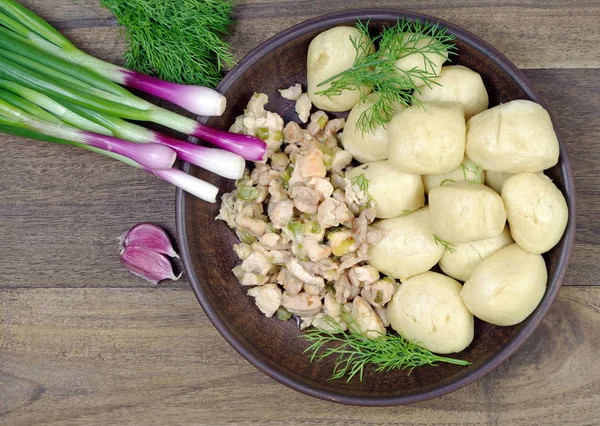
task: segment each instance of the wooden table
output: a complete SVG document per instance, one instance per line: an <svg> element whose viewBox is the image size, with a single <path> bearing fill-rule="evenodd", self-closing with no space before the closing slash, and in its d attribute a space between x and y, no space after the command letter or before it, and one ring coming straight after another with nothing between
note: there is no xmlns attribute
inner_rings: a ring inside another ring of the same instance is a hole
<svg viewBox="0 0 600 426"><path fill-rule="evenodd" d="M600 187L597 174L600 168L600 4L598 0L494 1L461 0L450 6L438 1L405 2L372 0L369 7L400 7L429 14L458 24L497 47L521 68L546 100L562 131L573 166L577 188L578 232L570 266L564 285L548 316L530 340L509 360L482 380L445 397L407 407L373 408L347 407L314 399L296 392L268 378L239 356L224 340L205 316L185 279L155 286L131 275L118 263L117 236L137 222L155 222L175 233L174 188L142 172L85 151L0 135L0 425L168 424L365 425L369 424L468 425L579 425L600 423L600 228ZM99 0L28 0L23 2L62 30L77 46L107 61L120 62L125 45L109 12L99 6ZM295 0L242 0L236 10L237 23L231 39L239 59L263 41L291 25L324 13L362 7L365 2L350 0L303 2Z"/></svg>

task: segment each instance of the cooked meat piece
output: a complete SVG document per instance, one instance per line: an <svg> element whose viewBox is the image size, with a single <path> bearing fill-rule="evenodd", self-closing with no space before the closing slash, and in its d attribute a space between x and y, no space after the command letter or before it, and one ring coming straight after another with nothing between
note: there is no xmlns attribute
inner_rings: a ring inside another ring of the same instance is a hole
<svg viewBox="0 0 600 426"><path fill-rule="evenodd" d="M336 294L336 299L339 304L344 304L351 300L359 294L359 288L353 285L348 278L347 274L340 274L339 278L335 282L334 287Z"/></svg>
<svg viewBox="0 0 600 426"><path fill-rule="evenodd" d="M323 259L327 258L331 254L331 250L328 246L319 244L317 241L308 237L304 239L304 249L309 258L312 262L316 262Z"/></svg>
<svg viewBox="0 0 600 426"><path fill-rule="evenodd" d="M368 227L367 232L366 243L369 245L373 245L380 241L386 234L388 230L381 228Z"/></svg>
<svg viewBox="0 0 600 426"><path fill-rule="evenodd" d="M352 233L353 237L358 243L362 243L366 241L367 233L368 229L368 225L367 221L365 217L359 214L359 217L352 220Z"/></svg>
<svg viewBox="0 0 600 426"><path fill-rule="evenodd" d="M375 220L376 216L376 211L374 207L369 207L362 210L360 216L361 216L365 217L367 222L370 224Z"/></svg>
<svg viewBox="0 0 600 426"><path fill-rule="evenodd" d="M343 118L336 118L338 119L329 120L325 126L324 131L325 135L332 135L337 133L343 129L345 125L345 119Z"/></svg>
<svg viewBox="0 0 600 426"><path fill-rule="evenodd" d="M268 189L266 186L258 185L256 188L258 192L258 196L252 201L263 208L262 207L262 204L265 200L269 194Z"/></svg>
<svg viewBox="0 0 600 426"><path fill-rule="evenodd" d="M334 189L332 185L327 178L312 178L308 181L307 185L312 188L319 193L320 201L328 198L333 194Z"/></svg>
<svg viewBox="0 0 600 426"><path fill-rule="evenodd" d="M350 164L352 160L352 155L349 151L341 150L335 153L332 161L331 168L333 173L341 172L344 168Z"/></svg>
<svg viewBox="0 0 600 426"><path fill-rule="evenodd" d="M306 130L314 137L322 131L328 120L328 117L326 113L320 110L310 115L310 122L307 127Z"/></svg>
<svg viewBox="0 0 600 426"><path fill-rule="evenodd" d="M299 317L298 318L299 324L299 328L300 330L304 330L311 326L313 326L312 325L314 318L313 316L308 316L310 317L303 317L305 318Z"/></svg>
<svg viewBox="0 0 600 426"><path fill-rule="evenodd" d="M284 287L285 293L290 296L294 296L298 294L302 289L303 285L302 281L297 278L286 268L282 268L277 276L277 282Z"/></svg>
<svg viewBox="0 0 600 426"><path fill-rule="evenodd" d="M369 303L375 307L381 308L390 301L396 289L394 283L390 280L384 279L386 280L379 280L373 283L367 285L362 289L361 294Z"/></svg>
<svg viewBox="0 0 600 426"><path fill-rule="evenodd" d="M263 208L262 204L247 204L242 210L240 214L240 215L250 217L255 217L261 215L263 212Z"/></svg>
<svg viewBox="0 0 600 426"><path fill-rule="evenodd" d="M222 198L222 202L220 207L219 214L216 218L217 219L225 221L230 228L235 228L236 224L235 219L240 213L244 207L244 202L238 198L235 192L231 192L223 195Z"/></svg>
<svg viewBox="0 0 600 426"><path fill-rule="evenodd" d="M252 251L249 245L245 243L241 242L241 243L233 245L233 248L239 259L243 260L247 258L252 252Z"/></svg>
<svg viewBox="0 0 600 426"><path fill-rule="evenodd" d="M325 291L325 286L324 281L322 287L321 285L317 285L311 284L305 282L304 284L303 282L303 288L306 293L322 297Z"/></svg>
<svg viewBox="0 0 600 426"><path fill-rule="evenodd" d="M281 172L285 170L289 164L290 160L286 154L282 152L279 152L274 154L270 157L271 159L271 167L275 170Z"/></svg>
<svg viewBox="0 0 600 426"><path fill-rule="evenodd" d="M292 256L291 252L286 250L271 250L270 253L270 259L273 264L278 265L285 265L291 260Z"/></svg>
<svg viewBox="0 0 600 426"><path fill-rule="evenodd" d="M242 263L242 269L247 272L252 272L261 275L267 275L273 266L266 256L261 253L257 251L253 251Z"/></svg>
<svg viewBox="0 0 600 426"><path fill-rule="evenodd" d="M295 296L290 296L284 293L282 300L282 305L290 312L303 318L314 316L322 310L322 304L319 296L312 295L305 292L301 292Z"/></svg>
<svg viewBox="0 0 600 426"><path fill-rule="evenodd" d="M320 261L316 262L300 262L301 266L308 272L313 275L323 276L326 280L330 280L335 274L335 272L338 267L336 262L329 258L325 258Z"/></svg>
<svg viewBox="0 0 600 426"><path fill-rule="evenodd" d="M307 123L312 105L311 99L307 93L303 93L297 100L295 104L295 110L298 116L302 123Z"/></svg>
<svg viewBox="0 0 600 426"><path fill-rule="evenodd" d="M324 298L323 305L324 303L324 312L333 318L337 318L341 317L342 311L342 305L336 300L336 296L331 292L327 292Z"/></svg>
<svg viewBox="0 0 600 426"><path fill-rule="evenodd" d="M321 177L321 178L326 176L326 170L325 166L323 162L323 155L322 151L317 148L313 148L305 155L301 155L297 157L296 162L296 168L302 177L306 178L315 177Z"/></svg>
<svg viewBox="0 0 600 426"><path fill-rule="evenodd" d="M325 286L324 279L320 277L313 276L306 271L300 264L297 259L292 259L287 266L291 273L296 277L303 282L316 286L320 288Z"/></svg>
<svg viewBox="0 0 600 426"><path fill-rule="evenodd" d="M360 332L366 337L371 339L380 337L385 335L385 329L379 317L371 307L367 301L358 295L353 301L351 315L353 319L358 327Z"/></svg>
<svg viewBox="0 0 600 426"><path fill-rule="evenodd" d="M311 214L315 214L317 211L318 204L320 200L320 194L315 190L306 186L300 185L295 185L290 188L289 193L291 198L293 199L294 205L300 212Z"/></svg>
<svg viewBox="0 0 600 426"><path fill-rule="evenodd" d="M291 219L293 215L294 208L294 204L292 200L287 199L273 203L269 204L268 213L269 218L273 226L278 229L281 229L287 226Z"/></svg>
<svg viewBox="0 0 600 426"><path fill-rule="evenodd" d="M341 175L336 173L331 175L331 182L335 190L336 189L344 189L346 185L346 181L344 177Z"/></svg>
<svg viewBox="0 0 600 426"><path fill-rule="evenodd" d="M266 277L257 275L257 274L251 272L247 272L245 273L244 273L241 280L240 281L241 285L246 286L257 286L263 285L266 281Z"/></svg>
<svg viewBox="0 0 600 426"><path fill-rule="evenodd" d="M339 318L334 318L322 312L316 315L313 319L311 325L317 328L325 331L334 332L342 332L347 330L347 324Z"/></svg>
<svg viewBox="0 0 600 426"><path fill-rule="evenodd" d="M283 130L283 135L285 143L291 144L296 143L302 141L304 135L304 131L300 127L298 123L291 121L286 124Z"/></svg>
<svg viewBox="0 0 600 426"><path fill-rule="evenodd" d="M328 198L319 205L317 214L319 223L322 227L329 228L340 224L352 219L353 215L346 205L332 198Z"/></svg>
<svg viewBox="0 0 600 426"><path fill-rule="evenodd" d="M341 258L341 262L334 276L334 279L338 279L338 277L348 269L362 261L367 259L367 256L362 254L362 252L360 256L357 252L353 253L349 253Z"/></svg>
<svg viewBox="0 0 600 426"><path fill-rule="evenodd" d="M266 229L266 224L264 221L241 215L236 217L236 223L243 229L249 232L255 236L259 237L265 233Z"/></svg>
<svg viewBox="0 0 600 426"><path fill-rule="evenodd" d="M259 238L260 243L266 248L270 250L275 248L280 240L280 236L277 234L272 232L268 232L264 234Z"/></svg>
<svg viewBox="0 0 600 426"><path fill-rule="evenodd" d="M356 274L359 281L364 285L371 284L379 280L380 275L378 270L372 266L368 265L363 266L358 266L353 268Z"/></svg>
<svg viewBox="0 0 600 426"><path fill-rule="evenodd" d="M265 314L266 317L271 317L281 305L282 299L282 293L280 288L275 284L266 284L259 287L254 287L248 290L247 294L255 298L255 302L260 311Z"/></svg>
<svg viewBox="0 0 600 426"><path fill-rule="evenodd" d="M342 203L346 204L347 202L345 195L345 192L339 189L335 189L331 197Z"/></svg>
<svg viewBox="0 0 600 426"><path fill-rule="evenodd" d="M272 170L271 169L271 168L268 164L264 163L256 163L255 166L250 175L251 180L254 185L258 184L262 174L267 173Z"/></svg>
<svg viewBox="0 0 600 426"><path fill-rule="evenodd" d="M271 197L270 199L270 203L275 203L279 201L287 199L288 197L287 191L282 187L282 182L278 180L272 180L269 185L269 193Z"/></svg>
<svg viewBox="0 0 600 426"><path fill-rule="evenodd" d="M281 96L286 99L296 101L301 96L302 92L302 88L299 82L285 89L280 89L278 90Z"/></svg>
<svg viewBox="0 0 600 426"><path fill-rule="evenodd" d="M384 327L389 327L390 325L389 319L388 316L387 308L383 307L384 308L379 308L375 307L374 310L380 318L381 322Z"/></svg>

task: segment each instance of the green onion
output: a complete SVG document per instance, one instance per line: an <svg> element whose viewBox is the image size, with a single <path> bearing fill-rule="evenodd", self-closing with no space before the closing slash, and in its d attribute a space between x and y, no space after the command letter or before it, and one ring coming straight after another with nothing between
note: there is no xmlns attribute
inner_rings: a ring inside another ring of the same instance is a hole
<svg viewBox="0 0 600 426"><path fill-rule="evenodd" d="M46 135L26 128L3 124L0 116L0 132L13 135L41 141L64 145L70 145L94 152L122 162L126 164L143 170L158 177L163 180L172 184L197 197L212 203L216 202L216 196L218 192L218 188L208 183L187 174L178 169L174 168L166 170L152 170L144 167L138 163L125 156L91 146L67 140Z"/></svg>
<svg viewBox="0 0 600 426"><path fill-rule="evenodd" d="M0 100L0 123L6 126L20 127L53 137L67 140L90 146L125 156L150 169L167 169L171 167L177 155L170 148L155 144L137 144L125 141L108 136L93 133L73 128L65 125L46 122L35 117L3 100Z"/></svg>

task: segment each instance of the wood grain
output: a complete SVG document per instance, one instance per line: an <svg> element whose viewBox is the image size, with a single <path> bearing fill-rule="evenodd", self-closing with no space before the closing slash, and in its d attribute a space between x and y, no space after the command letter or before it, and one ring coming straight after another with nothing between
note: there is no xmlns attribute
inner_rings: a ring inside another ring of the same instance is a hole
<svg viewBox="0 0 600 426"><path fill-rule="evenodd" d="M398 7L429 14L458 24L495 46L526 72L547 102L567 143L576 179L578 219L576 243L565 284L550 312L533 337L507 362L479 382L447 396L414 406L379 409L340 406L313 399L280 385L256 370L231 348L208 321L185 280L153 286L126 272L118 262L116 237L135 223L146 221L157 223L174 233L174 188L150 175L85 151L0 135L0 425L194 424L281 425L346 425L397 424L432 425L596 425L600 416L600 318L600 244L600 190L595 176L600 168L600 30L600 4L597 0L499 1L460 0L451 4L432 0L399 3L391 0L371 0L369 7ZM22 0L27 5L64 32L79 47L100 58L119 64L126 46L110 13L95 0ZM298 2L291 0L240 0L231 39L239 59L275 33L320 14L366 6L358 0L332 0L325 2Z"/></svg>
<svg viewBox="0 0 600 426"><path fill-rule="evenodd" d="M327 403L298 393L266 377L245 361L223 340L200 310L191 291L159 288L144 289L5 289L0 292L0 317L4 325L0 341L0 395L7 396L0 399L0 423L7 425L169 424L354 425L382 424L489 425L564 425L585 424L600 402L600 362L596 355L600 348L596 330L600 327L600 292L590 287L563 288L548 316L526 345L496 371L475 384L442 398L408 407L360 408Z"/></svg>

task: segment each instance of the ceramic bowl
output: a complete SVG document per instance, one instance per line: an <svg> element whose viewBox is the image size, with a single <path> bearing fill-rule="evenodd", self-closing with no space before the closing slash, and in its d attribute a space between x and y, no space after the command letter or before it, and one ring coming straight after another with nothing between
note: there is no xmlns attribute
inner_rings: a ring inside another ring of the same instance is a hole
<svg viewBox="0 0 600 426"><path fill-rule="evenodd" d="M544 256L547 263L549 278L545 296L533 314L520 324L512 327L497 327L476 319L474 340L468 348L455 356L473 362L466 367L445 364L415 368L410 375L405 371L378 373L367 367L362 381L329 380L334 363L330 358L312 364L304 351L307 346L294 321L284 322L262 315L230 270L239 262L231 247L238 241L224 222L215 220L220 204L209 204L179 190L177 197L177 229L180 248L187 276L205 313L228 342L244 357L261 371L291 388L326 400L350 404L380 406L412 403L444 395L479 379L505 361L532 333L547 312L559 289L566 270L575 232L573 177L564 144L559 135L560 147L560 162L547 173L566 196L570 211L569 224L560 243ZM276 90L300 82L306 88L306 55L310 41L319 33L334 26L353 25L357 19L370 20L370 27L375 33L403 18L440 23L457 36L457 55L453 59L453 63L467 66L481 75L489 94L490 107L516 99L529 99L546 106L539 95L518 69L497 50L463 29L432 17L396 10L373 9L343 12L312 19L288 29L262 44L241 61L223 80L217 89L228 98L227 111L221 116L203 120L212 127L227 129L242 112L253 93L262 92L270 96L267 109L279 113L286 121L297 120L293 103L282 98ZM233 189L233 182L184 163L184 171L217 185L224 193Z"/></svg>

